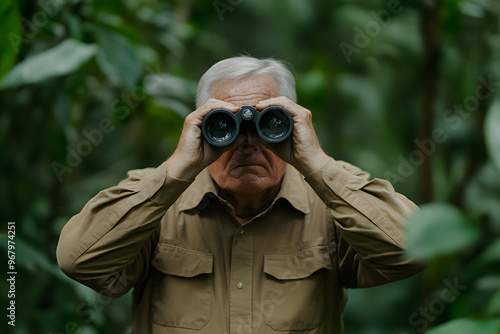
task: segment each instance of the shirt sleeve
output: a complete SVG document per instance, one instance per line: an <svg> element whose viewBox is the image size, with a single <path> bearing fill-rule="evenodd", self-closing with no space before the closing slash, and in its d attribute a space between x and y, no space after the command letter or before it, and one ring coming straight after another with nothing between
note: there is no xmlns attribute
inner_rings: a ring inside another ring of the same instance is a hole
<svg viewBox="0 0 500 334"><path fill-rule="evenodd" d="M317 194L327 206L334 221L336 233L334 259L339 269L340 278L344 286L352 288L361 287L369 287L387 283L409 277L423 269L424 265L413 261L403 256L406 243L404 223L408 214L419 208L404 196L396 192L388 181L377 178L370 180L369 174L347 163L330 159L321 169L310 174L305 178Z"/></svg>
<svg viewBox="0 0 500 334"><path fill-rule="evenodd" d="M164 162L160 167L129 171L128 178L116 186L102 191L89 201L80 213L72 217L62 230L56 251L58 264L66 275L88 286L101 293L115 297L123 295L133 286L148 274L149 260L161 219L167 210L193 181L179 180L168 176Z"/></svg>

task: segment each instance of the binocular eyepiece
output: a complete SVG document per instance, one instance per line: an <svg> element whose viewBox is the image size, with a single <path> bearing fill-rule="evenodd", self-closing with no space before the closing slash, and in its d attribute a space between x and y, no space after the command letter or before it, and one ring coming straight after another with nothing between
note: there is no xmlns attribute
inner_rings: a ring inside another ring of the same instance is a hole
<svg viewBox="0 0 500 334"><path fill-rule="evenodd" d="M202 134L205 140L210 144L217 147L223 147L231 144L237 137L241 131L256 130L259 136L265 141L271 143L280 143L286 140L291 134L293 130L293 119L289 112L285 109L277 106L272 106L260 111L251 106L242 106L238 112L234 113L224 109L217 109L212 111L203 119L202 126Z"/></svg>

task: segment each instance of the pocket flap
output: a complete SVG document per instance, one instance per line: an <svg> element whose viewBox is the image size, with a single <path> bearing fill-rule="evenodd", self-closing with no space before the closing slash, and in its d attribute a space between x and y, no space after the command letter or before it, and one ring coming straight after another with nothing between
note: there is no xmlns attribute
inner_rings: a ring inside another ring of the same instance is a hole
<svg viewBox="0 0 500 334"><path fill-rule="evenodd" d="M308 277L321 268L332 270L331 262L328 250L326 246L316 246L297 253L281 255L264 255L264 272L278 279L283 280L299 279Z"/></svg>
<svg viewBox="0 0 500 334"><path fill-rule="evenodd" d="M202 274L212 273L213 267L213 254L186 249L178 246L167 244L161 244L159 243L155 249L152 258L151 263L156 269L165 274L186 277L193 277Z"/></svg>

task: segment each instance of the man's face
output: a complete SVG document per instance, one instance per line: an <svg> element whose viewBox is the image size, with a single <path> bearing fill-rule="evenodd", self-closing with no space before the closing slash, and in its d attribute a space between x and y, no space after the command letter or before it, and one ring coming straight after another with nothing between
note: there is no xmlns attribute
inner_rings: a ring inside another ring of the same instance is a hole
<svg viewBox="0 0 500 334"><path fill-rule="evenodd" d="M208 169L213 179L222 190L234 194L252 195L274 189L278 186L286 168L286 163L269 150L258 144L258 134L254 132L240 133L246 140L235 149L223 153ZM261 101L280 96L279 90L274 80L269 76L257 76L259 77L237 79L217 84L211 89L211 97L217 99L229 102L237 106L256 105Z"/></svg>

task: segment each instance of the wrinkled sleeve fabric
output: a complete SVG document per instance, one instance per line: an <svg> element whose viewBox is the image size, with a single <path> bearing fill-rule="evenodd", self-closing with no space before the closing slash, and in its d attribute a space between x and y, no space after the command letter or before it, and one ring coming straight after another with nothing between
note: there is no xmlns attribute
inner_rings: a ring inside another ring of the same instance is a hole
<svg viewBox="0 0 500 334"><path fill-rule="evenodd" d="M56 251L58 264L66 275L101 293L115 297L123 295L138 282L144 279L148 274L149 260L163 215L193 181L175 179L168 176L164 162L160 167L129 171L128 178L116 186L102 191L89 201L80 213L72 217L62 230Z"/></svg>
<svg viewBox="0 0 500 334"><path fill-rule="evenodd" d="M376 178L371 180L369 174L356 167L344 162L332 159L320 169L306 176L306 180L328 208L333 219L336 239L333 243L332 261L338 268L341 282L345 287L352 288L370 287L395 281L412 276L422 270L424 265L403 257L406 241L404 224L409 213L418 210L417 206L404 196L396 192L388 181Z"/></svg>

